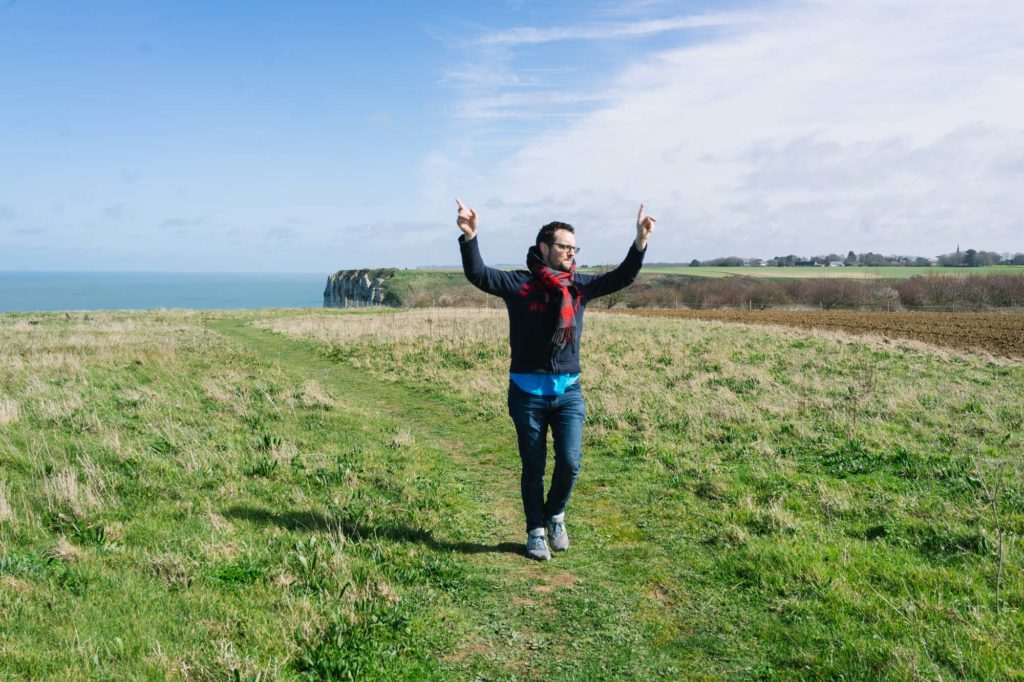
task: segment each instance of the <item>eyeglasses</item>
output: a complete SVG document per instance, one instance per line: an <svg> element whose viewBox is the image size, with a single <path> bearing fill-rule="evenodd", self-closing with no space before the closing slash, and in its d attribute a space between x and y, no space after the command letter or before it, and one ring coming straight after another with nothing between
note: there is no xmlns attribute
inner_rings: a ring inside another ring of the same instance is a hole
<svg viewBox="0 0 1024 682"><path fill-rule="evenodd" d="M558 247L564 251L571 252L578 254L580 253L580 248L572 245L564 244L556 242L552 242L552 245Z"/></svg>

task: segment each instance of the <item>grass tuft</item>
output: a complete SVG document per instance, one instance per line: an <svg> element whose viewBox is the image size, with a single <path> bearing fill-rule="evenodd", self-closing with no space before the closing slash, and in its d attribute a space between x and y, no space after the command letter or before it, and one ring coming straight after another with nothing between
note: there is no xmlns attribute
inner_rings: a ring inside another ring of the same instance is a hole
<svg viewBox="0 0 1024 682"><path fill-rule="evenodd" d="M98 491L89 481L81 482L78 474L73 468L62 468L55 474L46 477L44 484L50 510L58 515L66 513L74 517L83 517L88 513L101 508L102 502Z"/></svg>
<svg viewBox="0 0 1024 682"><path fill-rule="evenodd" d="M11 491L10 484L6 481L0 479L0 523L5 522L11 522L15 521L15 513L11 503Z"/></svg>
<svg viewBox="0 0 1024 682"><path fill-rule="evenodd" d="M16 422L20 416L20 410L18 401L6 398L0 398L0 424L10 424Z"/></svg>

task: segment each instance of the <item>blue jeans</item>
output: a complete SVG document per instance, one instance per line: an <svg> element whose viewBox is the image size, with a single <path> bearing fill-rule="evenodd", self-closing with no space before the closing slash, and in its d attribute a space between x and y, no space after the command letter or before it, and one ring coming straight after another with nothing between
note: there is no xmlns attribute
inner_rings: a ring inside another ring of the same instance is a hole
<svg viewBox="0 0 1024 682"><path fill-rule="evenodd" d="M586 406L579 383L570 386L563 395L537 396L526 392L510 381L508 393L508 409L516 428L520 455L522 463L521 488L527 531L545 527L546 518L560 514L564 511L580 469L582 454L582 429L586 414ZM550 425L554 444L555 460L551 486L545 503L544 497L544 477L547 455L547 432Z"/></svg>

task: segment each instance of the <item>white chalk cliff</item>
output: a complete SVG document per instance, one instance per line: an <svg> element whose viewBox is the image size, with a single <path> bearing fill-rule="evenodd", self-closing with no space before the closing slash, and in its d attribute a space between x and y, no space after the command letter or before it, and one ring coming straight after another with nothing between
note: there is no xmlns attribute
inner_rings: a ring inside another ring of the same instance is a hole
<svg viewBox="0 0 1024 682"><path fill-rule="evenodd" d="M360 307L391 304L384 287L384 282L396 273L394 268L379 269L341 270L329 276L324 292L324 307L339 308Z"/></svg>

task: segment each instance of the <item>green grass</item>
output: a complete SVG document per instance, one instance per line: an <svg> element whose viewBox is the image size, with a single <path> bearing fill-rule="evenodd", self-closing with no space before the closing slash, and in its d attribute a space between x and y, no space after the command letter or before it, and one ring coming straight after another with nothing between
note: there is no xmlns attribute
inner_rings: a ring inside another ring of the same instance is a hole
<svg viewBox="0 0 1024 682"><path fill-rule="evenodd" d="M389 300L397 300L405 307L427 307L456 305L465 306L478 306L495 305L496 300L482 292L467 281L461 270L456 271L436 270L398 270L384 285Z"/></svg>
<svg viewBox="0 0 1024 682"><path fill-rule="evenodd" d="M507 353L501 312L429 310L417 313L294 312L0 315L0 678L345 679L824 679L1011 678L1024 669L1020 535L1024 530L1024 477L1019 466L1024 367L965 356L814 334L590 314L584 345L588 421L583 472L567 516L574 546L545 565L525 561L514 435L504 409ZM1005 542L999 601L995 593L999 530ZM1003 483L993 507L984 494L999 476Z"/></svg>

